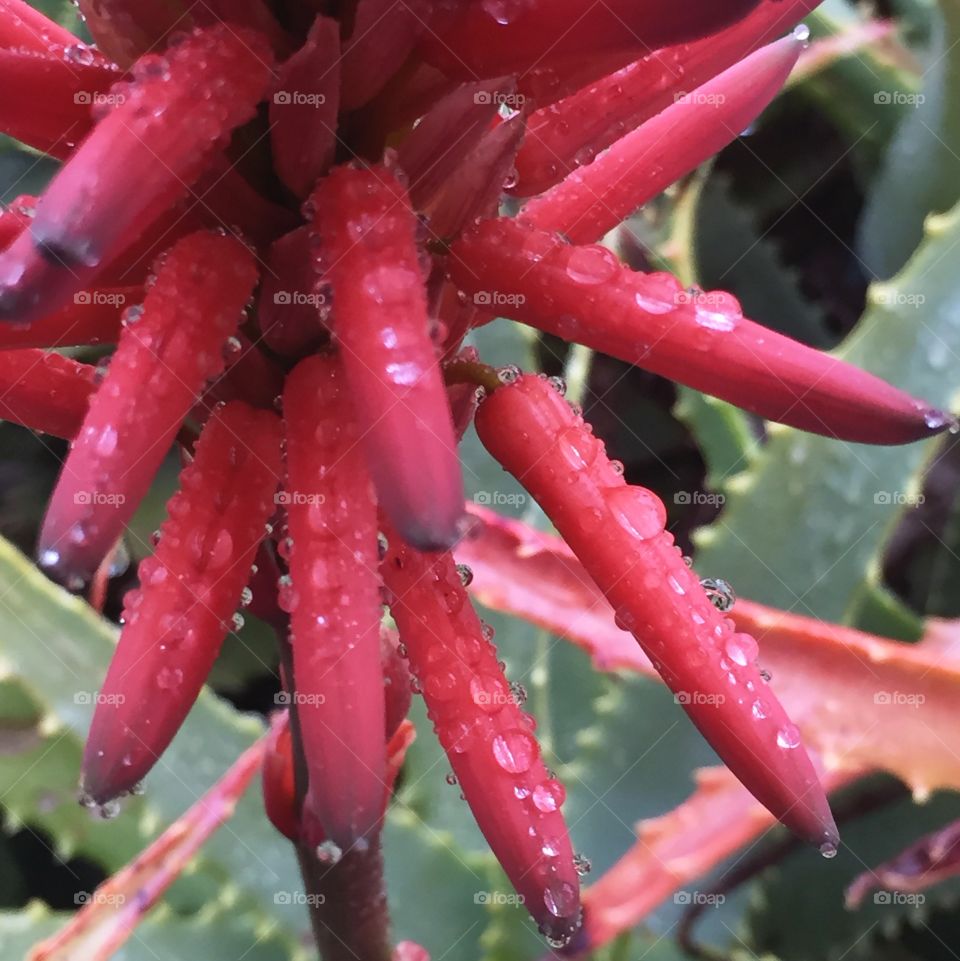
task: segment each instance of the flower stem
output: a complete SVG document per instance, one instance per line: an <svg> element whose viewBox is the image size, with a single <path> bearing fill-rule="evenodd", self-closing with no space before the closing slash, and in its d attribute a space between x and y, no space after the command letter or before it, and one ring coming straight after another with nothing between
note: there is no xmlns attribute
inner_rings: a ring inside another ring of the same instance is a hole
<svg viewBox="0 0 960 961"><path fill-rule="evenodd" d="M485 388L491 393L503 384L494 368L478 361L454 360L443 366L444 381L448 386L458 384L474 384Z"/></svg>

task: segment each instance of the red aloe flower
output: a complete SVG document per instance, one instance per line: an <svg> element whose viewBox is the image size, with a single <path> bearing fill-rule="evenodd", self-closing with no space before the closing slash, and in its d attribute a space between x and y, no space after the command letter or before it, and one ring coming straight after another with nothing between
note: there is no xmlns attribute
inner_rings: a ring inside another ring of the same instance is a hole
<svg viewBox="0 0 960 961"><path fill-rule="evenodd" d="M563 338L573 340L721 398L759 415L816 433L864 443L899 444L930 436L950 426L952 418L838 359L808 347L744 318L739 303L729 293L686 290L670 273L641 274L628 269L604 246L571 246L553 235L501 219L485 221L455 244L450 261L451 278L483 304L495 293L516 319Z"/></svg>
<svg viewBox="0 0 960 961"><path fill-rule="evenodd" d="M282 401L286 431L286 479L283 500L287 523L286 549L290 583L281 588L279 605L289 612L293 654L293 680L300 728L307 759L309 782L304 811L305 837L314 847L327 838L345 850L377 831L382 814L385 771L385 707L382 683L376 499L362 456L356 423L337 359L317 356L302 362L288 377Z"/></svg>
<svg viewBox="0 0 960 961"><path fill-rule="evenodd" d="M274 494L280 479L280 426L276 415L235 402L216 412L203 430L193 462L181 473L179 492L171 499L156 553L139 565L141 589L126 594L123 631L101 691L84 754L82 786L91 803L105 804L133 788L157 762L195 701L231 624L267 522L275 509Z"/></svg>
<svg viewBox="0 0 960 961"><path fill-rule="evenodd" d="M816 0L729 0L486 3L214 0L188 8L165 0L79 0L97 46L88 48L17 0L0 0L0 74L28 86L23 101L0 108L0 128L65 161L41 199L19 198L0 218L0 383L0 414L74 440L40 534L40 563L79 589L114 546L171 444L189 459L155 555L140 566L141 589L126 596L126 622L97 707L83 765L84 790L99 805L130 789L154 765L197 696L237 607L254 592L255 610L277 631L288 710L275 724L264 772L267 815L297 847L318 941L328 959L391 957L378 830L412 734L408 670L379 626L386 595L419 689L478 825L551 942L568 943L580 924L579 884L558 783L545 768L534 734L447 552L462 530L463 498L457 442L476 411L478 384L492 390L476 417L484 443L529 487L675 691L699 694L686 707L743 782L785 823L830 851L837 837L820 787L792 726L752 663L756 645L716 611L663 529L663 506L647 491L627 486L581 420L538 378L504 385L462 341L503 300L518 320L723 397L765 416L840 438L898 444L944 430L950 418L875 378L746 320L731 295L684 290L670 275L631 272L606 247L569 244L593 239L727 142L776 94L798 52L796 38L776 41ZM31 348L117 342L101 381L92 366ZM498 216L505 186L529 200L517 223ZM377 517L389 534L385 559L378 558ZM255 317L244 317L260 273ZM693 86L702 102L674 102ZM269 408L281 398L284 425ZM423 955L406 944L397 957Z"/></svg>
<svg viewBox="0 0 960 961"><path fill-rule="evenodd" d="M822 787L800 741L800 734L766 686L756 662L758 645L750 635L736 632L732 620L723 618L665 531L666 511L659 499L646 489L629 485L581 419L546 380L528 375L495 391L479 408L475 425L485 446L534 496L614 607L621 627L632 632L687 713L738 778L784 823L831 855L836 853L838 836Z"/></svg>
<svg viewBox="0 0 960 961"><path fill-rule="evenodd" d="M566 791L546 770L533 730L536 722L520 709L517 693L507 682L493 646L466 593L460 572L449 553L426 555L406 546L399 536L387 530L389 545L382 569L390 596L390 607L433 724L464 795L486 839L542 931L556 945L567 945L579 926L579 884L568 833L560 809Z"/></svg>
<svg viewBox="0 0 960 961"><path fill-rule="evenodd" d="M256 278L250 253L236 239L202 232L180 241L160 263L155 284L149 290L141 308L133 307L106 375L92 399L82 427L66 461L44 521L38 549L42 565L61 580L79 589L92 575L139 504L179 428L207 380L224 369L223 344L234 333ZM136 394L138 403L128 403Z"/></svg>
<svg viewBox="0 0 960 961"><path fill-rule="evenodd" d="M339 168L319 185L313 196L314 225L323 245L322 265L333 291L333 327L380 504L408 542L426 549L448 547L456 540L462 513L463 492L452 422L429 328L430 323L416 242L416 218L397 176L383 166L366 170Z"/></svg>

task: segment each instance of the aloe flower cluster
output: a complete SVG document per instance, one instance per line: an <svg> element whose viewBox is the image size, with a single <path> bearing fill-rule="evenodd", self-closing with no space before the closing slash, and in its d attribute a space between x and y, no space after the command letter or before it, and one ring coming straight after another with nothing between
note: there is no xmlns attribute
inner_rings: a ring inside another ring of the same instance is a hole
<svg viewBox="0 0 960 961"><path fill-rule="evenodd" d="M102 693L93 720L82 765L83 800L108 812L150 772L188 713L243 606L278 629L288 710L275 719L264 772L265 807L273 823L297 846L306 877L331 876L314 928L329 957L389 958L378 847L383 817L412 732L405 718L412 688L421 695L467 804L540 930L556 949L576 942L582 919L577 857L563 817L564 787L544 765L535 729L466 590L471 573L453 558L458 541L470 537L457 444L472 421L488 452L527 487L723 762L773 815L830 857L839 836L816 771L757 659L757 642L728 619L725 584L699 580L674 543L660 499L628 481L554 380L486 365L464 338L499 314L702 390L772 420L848 441L895 445L928 437L953 425L952 417L863 372L748 320L732 294L685 289L671 274L634 271L599 241L629 215L737 137L780 91L804 46L799 23L817 0L689 0L671 5L634 0L478 0L209 2L187 8L165 0L78 0L96 45L86 45L18 0L3 0L0 24L0 74L20 91L0 104L0 129L63 162L43 196L18 198L0 215L0 415L71 441L40 535L36 559L46 573L77 593L97 582L171 446L184 464L153 554L139 565L139 588L126 594L121 636ZM111 344L114 350L97 368L54 349Z"/></svg>

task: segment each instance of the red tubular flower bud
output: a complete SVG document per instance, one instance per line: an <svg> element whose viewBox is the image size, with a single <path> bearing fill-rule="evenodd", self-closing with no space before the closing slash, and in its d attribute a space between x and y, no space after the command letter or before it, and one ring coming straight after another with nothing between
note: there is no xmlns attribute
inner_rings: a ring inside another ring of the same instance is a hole
<svg viewBox="0 0 960 961"><path fill-rule="evenodd" d="M385 166L363 170L340 167L319 184L314 196L314 225L323 245L323 265L333 293L333 324L367 460L381 506L408 542L424 549L439 549L455 542L463 508L462 480L450 412L429 329L429 318L416 241L416 218L403 187Z"/></svg>
<svg viewBox="0 0 960 961"><path fill-rule="evenodd" d="M89 399L95 389L95 367L79 363L67 357L37 349L16 350L0 350L0 418L43 432L67 439L73 438L79 430L87 411Z"/></svg>
<svg viewBox="0 0 960 961"><path fill-rule="evenodd" d="M51 45L69 46L74 44L79 45L78 38L23 0L0 0L0 47L23 50L30 50L40 53L47 53ZM96 51L90 48L92 56L100 57Z"/></svg>
<svg viewBox="0 0 960 961"><path fill-rule="evenodd" d="M724 148L751 124L782 88L804 47L800 40L791 36L762 48L679 100L614 144L591 163L570 173L568 177L543 195L530 201L521 211L521 222L542 230L561 232L574 243L595 243L638 208Z"/></svg>
<svg viewBox="0 0 960 961"><path fill-rule="evenodd" d="M508 191L520 197L531 196L552 187L583 162L583 157L594 157L627 133L674 103L678 95L694 89L793 27L821 0L765 0L741 21L709 37L683 45L664 48L588 85L560 102L536 111L528 118L527 135L516 159L517 181Z"/></svg>
<svg viewBox="0 0 960 961"><path fill-rule="evenodd" d="M481 405L476 418L477 433L488 450L535 498L613 606L621 626L632 633L700 731L752 794L786 825L827 854L835 853L838 836L823 790L794 725L771 692L756 665L757 645L752 636L736 632L733 623L716 609L665 530L666 511L651 491L628 485L583 421L545 380L528 375L496 391Z"/></svg>
<svg viewBox="0 0 960 961"><path fill-rule="evenodd" d="M124 627L101 690L84 753L82 787L90 802L104 804L132 789L149 771L175 735L194 702L217 655L250 574L250 568L270 516L275 510L275 493L281 473L281 430L277 416L235 401L216 412L204 428L192 463L181 473L179 490L168 504L168 519L161 528L161 539L154 555L139 564L140 588L125 595Z"/></svg>
<svg viewBox="0 0 960 961"><path fill-rule="evenodd" d="M289 539L288 561L291 583L280 591L280 603L290 614L297 713L309 775L309 785L303 813L306 840L315 847L327 838L344 851L378 833L383 810L385 771L385 704L380 648L381 607L376 503L343 377L335 358L318 355L301 362L287 378L283 397L287 472L283 500Z"/></svg>
<svg viewBox="0 0 960 961"><path fill-rule="evenodd" d="M269 110L271 147L278 176L298 198L305 198L333 160L336 143L337 118L340 98L340 38L338 23L329 17L316 17L304 45L285 62L280 69Z"/></svg>
<svg viewBox="0 0 960 961"><path fill-rule="evenodd" d="M77 0L77 5L87 27L100 49L122 67L127 67L138 57L147 51L161 49L167 37L173 32L190 28L193 24L180 0Z"/></svg>
<svg viewBox="0 0 960 961"><path fill-rule="evenodd" d="M143 498L182 421L198 397L206 381L224 369L223 346L236 327L257 278L251 253L234 238L199 232L179 241L161 261L155 285L149 289L138 320L124 328L104 379L93 398L49 504L39 540L40 563L55 577L78 588L90 578Z"/></svg>
<svg viewBox="0 0 960 961"><path fill-rule="evenodd" d="M393 614L432 721L464 795L488 843L544 934L556 944L566 944L577 930L580 918L579 883L565 821L560 810L564 789L546 771L533 731L534 721L521 710L497 660L497 656L467 595L450 553L429 555L416 552L388 529L389 546L382 568Z"/></svg>
<svg viewBox="0 0 960 961"><path fill-rule="evenodd" d="M29 227L0 257L0 317L26 322L62 305L168 209L202 173L232 129L252 117L270 79L271 52L260 38L223 25L195 33L168 51L165 57L147 56L135 66L133 82L114 88L121 97L57 174L37 204L36 214Z"/></svg>
<svg viewBox="0 0 960 961"><path fill-rule="evenodd" d="M0 85L4 89L18 88L17 96L5 97L0 105L0 131L58 159L65 159L93 125L91 106L105 101L109 89L120 75L114 66L95 61L86 64L83 60L94 56L77 43L67 48L52 48L43 54L21 49L0 49Z"/></svg>
<svg viewBox="0 0 960 961"><path fill-rule="evenodd" d="M600 246L570 246L554 236L503 219L485 222L454 245L449 268L455 283L472 295L491 298L494 292L511 317L572 342L577 342L722 399L767 418L819 434L862 443L899 444L929 437L951 426L953 418L833 356L808 347L744 318L738 302L729 293L687 290L667 273L643 274L626 269L608 249Z"/></svg>
<svg viewBox="0 0 960 961"><path fill-rule="evenodd" d="M0 327L0 350L30 347L62 347L116 343L119 336L123 311L128 307L137 305L144 299L143 287L123 287L80 291L75 294L73 303L38 319L28 326L6 324Z"/></svg>
<svg viewBox="0 0 960 961"><path fill-rule="evenodd" d="M518 9L500 13L501 4L465 3L453 14L441 13L424 38L421 48L424 58L451 76L470 80L508 73L523 73L527 70L618 51L636 51L636 56L659 47L706 36L738 20L757 5L758 0L690 0L672 7L656 0L613 0L585 7L582 0L531 0Z"/></svg>

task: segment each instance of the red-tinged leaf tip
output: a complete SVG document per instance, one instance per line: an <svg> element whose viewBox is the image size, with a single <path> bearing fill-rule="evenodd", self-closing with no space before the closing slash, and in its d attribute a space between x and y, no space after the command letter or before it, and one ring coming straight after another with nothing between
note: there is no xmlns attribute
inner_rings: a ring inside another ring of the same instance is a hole
<svg viewBox="0 0 960 961"><path fill-rule="evenodd" d="M609 149L523 208L519 219L537 229L561 233L574 243L595 243L640 207L729 144L758 117L782 87L796 63L804 44L792 35L759 50L690 93L685 93L659 114L612 145Z"/></svg>
<svg viewBox="0 0 960 961"><path fill-rule="evenodd" d="M635 51L635 56L666 45L704 37L734 22L758 4L758 0L730 0L721 4L711 0L690 0L675 7L658 3L638 3L634 0L611 0L585 9L582 0L533 0L522 5L466 3L452 13L444 11L436 16L420 47L425 58L451 76L468 80L509 73L520 73L557 63L588 59L604 52Z"/></svg>
<svg viewBox="0 0 960 961"><path fill-rule="evenodd" d="M131 790L152 768L178 730L199 693L234 618L268 519L276 509L275 493L281 474L281 431L278 417L235 401L215 413L204 428L192 463L181 473L179 490L168 504L168 513L155 554L139 564L140 589L126 593L121 636L98 698L83 758L82 789L90 803L102 805Z"/></svg>
<svg viewBox="0 0 960 961"><path fill-rule="evenodd" d="M236 329L257 277L252 255L238 240L216 234L199 233L180 240L160 262L155 283L148 291L142 307L129 308L125 327L105 376L93 397L78 435L68 455L46 513L38 544L39 561L51 576L77 589L88 581L145 494L182 421L195 402L206 382L224 369L223 347Z"/></svg>
<svg viewBox="0 0 960 961"><path fill-rule="evenodd" d="M543 933L557 946L569 943L580 924L579 881L562 808L564 789L547 771L533 733L533 720L521 710L518 696L510 686L497 659L496 652L466 594L459 571L449 553L426 555L406 546L396 534L387 529L388 547L382 568L393 615L432 722L464 796L485 838Z"/></svg>
<svg viewBox="0 0 960 961"><path fill-rule="evenodd" d="M62 305L174 204L200 176L232 129L252 117L270 79L271 53L259 37L224 26L194 32L162 56L148 55L135 65L131 82L114 87L115 100L93 131L53 179L37 205L35 218L0 258L0 318L27 322Z"/></svg>
<svg viewBox="0 0 960 961"><path fill-rule="evenodd" d="M346 386L336 358L318 355L301 362L287 378L283 396L287 469L283 502L287 522L289 583L280 588L280 605L290 613L296 707L310 781L303 812L305 837L313 847L328 839L346 852L361 840L367 842L378 832L383 811L385 775L385 702L380 642L381 608L376 504Z"/></svg>
<svg viewBox="0 0 960 961"><path fill-rule="evenodd" d="M586 85L558 103L543 106L529 117L525 139L516 159L516 181L508 191L522 197L532 196L550 188L583 163L588 162L624 135L674 103L679 94L686 94L792 28L821 0L763 0L754 11L737 23L702 40L661 49ZM683 72L677 71L677 64L683 64Z"/></svg>
<svg viewBox="0 0 960 961"><path fill-rule="evenodd" d="M475 299L494 297L510 317L570 341L580 343L727 401L748 411L801 429L847 441L887 445L913 442L953 428L957 420L834 356L805 346L743 317L739 303L731 294L685 289L674 276L664 273L643 274L629 270L604 246L570 246L555 236L503 219L486 222L454 244L448 267L453 281Z"/></svg>
<svg viewBox="0 0 960 961"><path fill-rule="evenodd" d="M271 718L262 771L262 794L267 817L279 832L293 842L298 842L300 835L300 819L296 797L294 760L288 710L276 712Z"/></svg>
<svg viewBox="0 0 960 961"><path fill-rule="evenodd" d="M269 108L271 147L277 174L287 187L300 199L307 196L317 180L329 168L334 156L340 93L340 39L338 22L330 18L317 16L304 45L281 66Z"/></svg>
<svg viewBox="0 0 960 961"><path fill-rule="evenodd" d="M333 325L368 464L381 506L407 542L424 549L442 549L457 541L463 509L462 481L451 416L430 332L430 323L416 240L417 221L402 184L385 166L362 170L341 166L319 184L313 196L314 228L322 241L322 269L333 290Z"/></svg>
<svg viewBox="0 0 960 961"><path fill-rule="evenodd" d="M0 418L55 436L70 439L77 434L87 413L89 400L95 389L95 368L91 365L79 363L67 357L37 349L20 349L16 350L0 350Z"/></svg>
<svg viewBox="0 0 960 961"><path fill-rule="evenodd" d="M583 421L545 380L524 375L512 384L498 389L480 406L476 420L478 435L491 454L524 485L546 513L616 611L619 625L633 634L689 716L731 770L765 807L795 832L827 853L835 853L838 837L826 797L796 728L768 687L756 663L757 643L750 635L736 632L732 621L715 608L695 573L685 564L665 527L666 511L652 492L628 484Z"/></svg>

